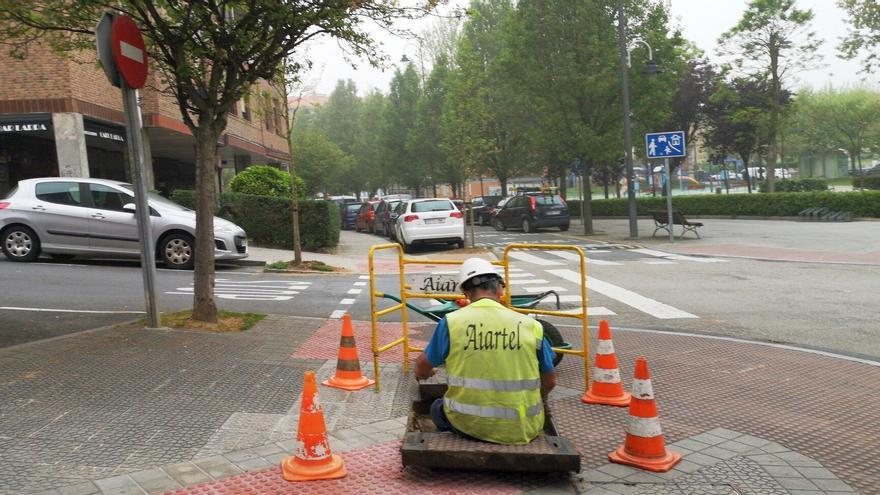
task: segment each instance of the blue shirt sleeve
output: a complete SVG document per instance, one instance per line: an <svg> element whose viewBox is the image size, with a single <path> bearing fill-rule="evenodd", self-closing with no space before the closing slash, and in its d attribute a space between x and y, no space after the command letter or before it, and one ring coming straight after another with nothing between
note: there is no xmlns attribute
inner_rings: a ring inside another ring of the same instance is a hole
<svg viewBox="0 0 880 495"><path fill-rule="evenodd" d="M554 371L553 360L555 356L551 344L548 339L544 337L541 349L536 350L539 363L539 372L543 374Z"/></svg>
<svg viewBox="0 0 880 495"><path fill-rule="evenodd" d="M439 322L429 342L425 348L424 353L427 359L432 366L436 367L444 364L450 350L450 338L446 318L444 317Z"/></svg>

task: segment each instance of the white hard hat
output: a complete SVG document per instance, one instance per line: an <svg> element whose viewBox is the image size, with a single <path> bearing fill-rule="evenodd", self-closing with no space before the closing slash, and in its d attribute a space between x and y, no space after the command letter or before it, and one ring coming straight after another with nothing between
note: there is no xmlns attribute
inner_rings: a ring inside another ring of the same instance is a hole
<svg viewBox="0 0 880 495"><path fill-rule="evenodd" d="M487 260L480 258L469 258L462 263L459 273L459 288L467 281L477 276L490 274L497 275L494 266Z"/></svg>

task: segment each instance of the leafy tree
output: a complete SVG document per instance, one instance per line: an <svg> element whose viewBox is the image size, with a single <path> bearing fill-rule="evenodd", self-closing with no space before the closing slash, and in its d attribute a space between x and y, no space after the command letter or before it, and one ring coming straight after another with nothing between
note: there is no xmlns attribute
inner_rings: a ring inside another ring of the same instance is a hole
<svg viewBox="0 0 880 495"><path fill-rule="evenodd" d="M287 172L268 165L256 165L247 168L232 179L229 185L230 189L234 192L246 194L279 197L291 197L291 175ZM302 178L298 178L298 191L304 191L305 185Z"/></svg>
<svg viewBox="0 0 880 495"><path fill-rule="evenodd" d="M408 63L403 71L397 70L391 82L383 119L382 143L386 157L384 164L386 176L414 190L418 193L424 185L426 176L424 164L408 145L410 135L416 123L418 101L421 94L421 90L419 77L412 63Z"/></svg>
<svg viewBox="0 0 880 495"><path fill-rule="evenodd" d="M735 65L754 77L765 77L769 82L768 96L770 113L767 130L768 155L767 159L768 177L768 191L774 192L775 173L778 151L777 141L783 109L784 79L790 74L817 65L821 58L817 51L821 43L810 26L815 14L809 9L797 9L795 0L751 0L738 23L721 36L722 53L735 56Z"/></svg>
<svg viewBox="0 0 880 495"><path fill-rule="evenodd" d="M351 156L343 152L337 144L332 141L318 129L313 127L301 128L294 133L292 154L294 166L305 183L308 196L320 192L326 193L337 185L334 181L342 181L341 175L350 169L353 160Z"/></svg>
<svg viewBox="0 0 880 495"><path fill-rule="evenodd" d="M385 165L386 155L382 140L382 125L387 99L380 91L372 91L363 101L358 121L357 133L353 155L353 164L346 176L350 182L341 190L358 192L364 190L373 191L379 188L386 190L389 183ZM341 180L336 182L342 184L346 181Z"/></svg>
<svg viewBox="0 0 880 495"><path fill-rule="evenodd" d="M419 10L399 7L391 0L368 0L357 2L306 2L299 0L196 0L184 2L167 0L0 0L0 42L10 45L14 53L23 57L30 42L45 41L62 54L94 49L93 29L104 10L120 11L130 16L144 33L150 58L176 100L184 122L196 140L197 227L193 319L216 323L217 311L214 299L213 218L218 139L226 127L229 110L261 80L271 80L277 76L285 59L307 41L323 35L334 37L356 54L379 60L373 41L363 25L371 19L390 29L395 18L414 16ZM285 68L292 74L298 73L304 64L293 63Z"/></svg>
<svg viewBox="0 0 880 495"><path fill-rule="evenodd" d="M830 88L819 92L804 90L798 95L796 108L800 123L799 129L815 139L820 133L823 144L830 145L832 150L844 149L849 159L853 176L861 166L861 156L864 149L874 145L878 142L878 131L880 131L880 94L867 89L835 90Z"/></svg>
<svg viewBox="0 0 880 495"><path fill-rule="evenodd" d="M456 53L455 64L458 69L450 87L448 105L444 114L444 138L451 159L467 169L500 180L502 195L507 195L507 180L527 172L531 163L526 154L522 123L528 116L515 102L517 90L511 85L501 57L505 47L503 34L514 11L512 0L475 0L469 9L470 17L465 23Z"/></svg>
<svg viewBox="0 0 880 495"><path fill-rule="evenodd" d="M440 180L450 183L456 194L463 179L454 165L447 160L447 156L440 139L442 124L441 118L447 95L449 74L449 63L445 54L441 54L435 61L432 71L425 84L424 92L417 105L417 113L415 125L408 137L407 148L423 165L432 188L432 195L437 196L436 183Z"/></svg>
<svg viewBox="0 0 880 495"><path fill-rule="evenodd" d="M851 25L849 33L842 42L839 48L841 55L845 58L854 60L860 53L864 53L864 71L869 73L876 71L880 62L880 4L875 0L838 0L838 4L848 15L848 19Z"/></svg>
<svg viewBox="0 0 880 495"><path fill-rule="evenodd" d="M743 162L744 166L748 169L752 155L758 155L766 144L762 137L767 135L766 129L769 119L769 103L767 99L768 83L765 79L745 78L738 78L729 83L720 82L717 91L711 96L706 113L709 128L705 138L719 160L729 155L738 155ZM786 92L783 96L786 103L790 95Z"/></svg>
<svg viewBox="0 0 880 495"><path fill-rule="evenodd" d="M354 149L358 128L358 115L361 109L361 100L358 96L355 83L351 80L339 80L334 90L330 95L327 101L321 108L316 120L316 124L332 142L336 144L343 152L351 154Z"/></svg>

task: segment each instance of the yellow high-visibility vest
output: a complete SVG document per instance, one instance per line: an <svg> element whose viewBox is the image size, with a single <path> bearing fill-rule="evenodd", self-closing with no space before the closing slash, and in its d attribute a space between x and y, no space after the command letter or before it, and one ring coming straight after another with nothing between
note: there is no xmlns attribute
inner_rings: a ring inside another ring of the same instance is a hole
<svg viewBox="0 0 880 495"><path fill-rule="evenodd" d="M488 298L484 298L446 316L450 340L450 350L446 360L448 390L444 398L444 410L451 424L460 431L481 440L503 444L527 444L542 431L544 423L544 410L540 392L540 377L537 351L543 343L543 329L538 321L515 312Z"/></svg>

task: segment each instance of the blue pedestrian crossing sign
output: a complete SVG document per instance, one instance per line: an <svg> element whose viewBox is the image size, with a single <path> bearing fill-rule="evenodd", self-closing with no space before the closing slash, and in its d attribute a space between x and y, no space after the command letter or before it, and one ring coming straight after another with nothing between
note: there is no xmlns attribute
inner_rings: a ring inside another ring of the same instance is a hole
<svg viewBox="0 0 880 495"><path fill-rule="evenodd" d="M647 158L667 158L686 157L686 152L685 135L684 131L673 131L671 132L649 133L645 135Z"/></svg>

